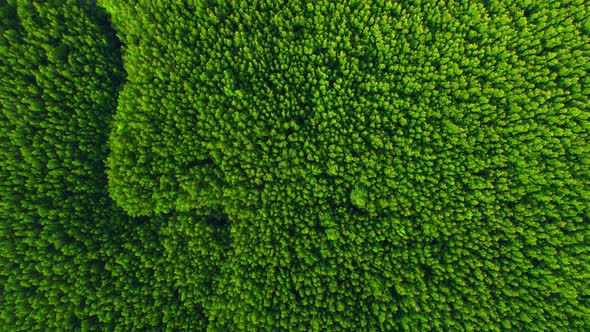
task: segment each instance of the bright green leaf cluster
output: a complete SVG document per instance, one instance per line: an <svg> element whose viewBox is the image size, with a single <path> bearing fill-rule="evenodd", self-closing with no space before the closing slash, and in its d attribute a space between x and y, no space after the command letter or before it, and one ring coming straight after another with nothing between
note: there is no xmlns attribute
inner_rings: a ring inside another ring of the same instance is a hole
<svg viewBox="0 0 590 332"><path fill-rule="evenodd" d="M368 190L366 187L362 186L355 186L353 190L351 191L350 196L351 201L353 205L357 207L362 209L363 208L367 205L368 194Z"/></svg>

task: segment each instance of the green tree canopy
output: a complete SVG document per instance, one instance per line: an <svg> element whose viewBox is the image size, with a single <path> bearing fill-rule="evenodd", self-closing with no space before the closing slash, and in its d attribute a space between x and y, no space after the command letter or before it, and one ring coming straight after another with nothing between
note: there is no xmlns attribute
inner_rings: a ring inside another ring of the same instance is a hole
<svg viewBox="0 0 590 332"><path fill-rule="evenodd" d="M115 109L118 90L124 77L119 47L104 11L91 1L0 1L0 216L0 330L12 331L167 330L203 330L207 322L203 309L221 258L225 228L211 223L209 211L132 219L109 198L104 163L108 153L107 138ZM190 267L191 278L178 278Z"/></svg>
<svg viewBox="0 0 590 332"><path fill-rule="evenodd" d="M588 326L588 245L584 243L588 230L588 128L589 38L585 27L590 10L584 1L553 2L471 1L368 1L330 2L223 1L157 5L147 1L104 1L123 44L128 79L119 100L108 163L112 195L132 215L196 208L222 209L228 216L232 243L209 312L210 330L283 329L322 330L405 330L471 329L556 330L581 329Z"/></svg>
<svg viewBox="0 0 590 332"><path fill-rule="evenodd" d="M272 331L416 331L449 330L581 331L590 329L589 277L590 157L589 143L590 47L590 9L585 0L543 1L264 1L187 1L109 0L91 1L41 2L0 0L0 107L0 153L1 229L1 316L5 326L17 329Z"/></svg>

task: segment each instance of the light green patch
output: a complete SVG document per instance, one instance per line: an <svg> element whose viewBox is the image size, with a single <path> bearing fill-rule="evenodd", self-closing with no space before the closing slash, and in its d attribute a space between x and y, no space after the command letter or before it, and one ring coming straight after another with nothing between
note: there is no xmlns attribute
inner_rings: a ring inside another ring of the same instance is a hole
<svg viewBox="0 0 590 332"><path fill-rule="evenodd" d="M350 194L350 200L353 205L357 207L362 209L366 208L368 200L368 189L366 186L362 185L356 185Z"/></svg>

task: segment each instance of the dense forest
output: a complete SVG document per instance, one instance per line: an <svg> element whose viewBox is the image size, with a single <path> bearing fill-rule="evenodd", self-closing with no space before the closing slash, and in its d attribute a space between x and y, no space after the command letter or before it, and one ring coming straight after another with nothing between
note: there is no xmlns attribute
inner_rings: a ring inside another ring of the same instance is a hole
<svg viewBox="0 0 590 332"><path fill-rule="evenodd" d="M395 0L286 1L204 0L164 1L136 0L0 0L0 330L20 331L587 331L590 327L590 6L585 0Z"/></svg>

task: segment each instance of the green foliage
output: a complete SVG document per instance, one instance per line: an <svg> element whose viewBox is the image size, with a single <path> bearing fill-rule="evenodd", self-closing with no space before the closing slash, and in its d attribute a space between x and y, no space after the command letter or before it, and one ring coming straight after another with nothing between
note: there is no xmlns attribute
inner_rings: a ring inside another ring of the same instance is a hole
<svg viewBox="0 0 590 332"><path fill-rule="evenodd" d="M12 331L83 330L204 330L207 319L202 311L223 249L211 239L219 227L208 224L202 213L194 211L186 215L132 219L112 203L108 195L104 161L108 152L106 147L108 131L116 105L116 98L123 74L119 50L105 12L90 1L73 1L62 2L1 1L0 72L0 243L0 330ZM177 277L189 266L192 274L189 282ZM199 247L181 248L188 239ZM190 236L185 226L191 220ZM171 263L178 259L181 265Z"/></svg>
<svg viewBox="0 0 590 332"><path fill-rule="evenodd" d="M129 79L121 95L115 122L125 129L111 133L110 184L114 199L130 213L140 215L172 209L211 208L224 210L230 220L231 244L208 314L211 330L321 330L404 330L473 329L556 330L588 328L588 306L585 288L588 247L582 242L588 229L588 167L580 161L588 159L588 37L583 31L589 14L585 2L516 4L507 1L414 3L382 1L339 3L323 1L303 5L296 3L229 1L152 6L141 0L130 4L104 0L121 40Z"/></svg>
<svg viewBox="0 0 590 332"><path fill-rule="evenodd" d="M350 196L351 203L355 206L362 209L362 208L366 207L368 198L368 189L364 186L355 186L353 190L351 191Z"/></svg>
<svg viewBox="0 0 590 332"><path fill-rule="evenodd" d="M114 210L110 207L108 196L103 194L106 183L103 173L102 161L107 152L104 146L107 136L106 127L115 104L117 88L122 76L120 62L112 33L98 23L106 19L105 15L88 4L77 5L70 1L68 6L24 1L2 1L1 6L3 32L0 38L0 102L2 110L0 114L1 147L0 168L0 193L1 285L2 326L11 330L46 330L66 327L77 328L89 324L95 327L109 328L111 322L103 320L108 311L94 299L108 283L101 248L103 242L121 231L121 226L109 222Z"/></svg>
<svg viewBox="0 0 590 332"><path fill-rule="evenodd" d="M34 3L24 1L1 1L0 80L1 116L0 183L2 318L4 325L20 329L271 331L401 331L464 330L582 331L590 329L589 259L590 173L589 164L590 9L584 0L548 1L317 1L308 3L267 1L98 1L110 16L121 46L122 63L106 18L92 2Z"/></svg>

